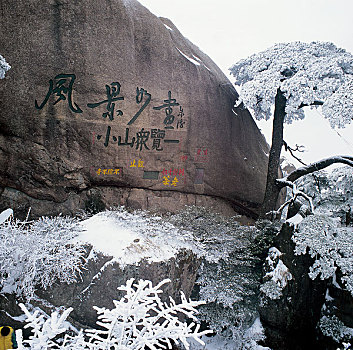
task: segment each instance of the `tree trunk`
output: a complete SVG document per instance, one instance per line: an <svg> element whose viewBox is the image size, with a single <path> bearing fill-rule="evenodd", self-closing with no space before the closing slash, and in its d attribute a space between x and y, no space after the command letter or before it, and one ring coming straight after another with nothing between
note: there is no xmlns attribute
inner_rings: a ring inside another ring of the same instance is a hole
<svg viewBox="0 0 353 350"><path fill-rule="evenodd" d="M266 214L276 209L277 202L281 188L276 184L276 179L278 178L278 174L280 163L280 159L281 151L283 144L283 126L284 122L285 114L286 99L282 92L278 88L275 100L275 108L274 113L272 137L272 142L269 157L267 179L264 200L261 208L259 218L269 218Z"/></svg>

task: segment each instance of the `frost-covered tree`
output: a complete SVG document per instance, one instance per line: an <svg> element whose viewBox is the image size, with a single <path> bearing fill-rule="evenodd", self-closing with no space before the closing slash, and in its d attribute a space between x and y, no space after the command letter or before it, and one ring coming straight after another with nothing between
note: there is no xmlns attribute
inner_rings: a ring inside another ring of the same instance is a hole
<svg viewBox="0 0 353 350"><path fill-rule="evenodd" d="M0 79L3 79L5 76L5 74L11 67L6 61L4 57L1 54L0 57Z"/></svg>
<svg viewBox="0 0 353 350"><path fill-rule="evenodd" d="M353 166L353 157L349 156L332 157L298 169L293 173L288 175L285 181L277 181L281 150L284 143L283 138L283 126L285 122L290 123L294 120L304 118L304 108L309 106L323 109L322 113L329 121L332 127L342 127L351 122L353 115L353 55L337 47L333 43L321 42L304 43L300 42L288 43L278 44L264 51L241 60L230 68L231 72L236 79L235 83L241 87L239 103L245 107L252 110L256 119L270 119L274 106L272 143L269 158L267 181L264 199L260 214L263 218L268 213L274 211L280 190L302 176L338 162Z"/></svg>

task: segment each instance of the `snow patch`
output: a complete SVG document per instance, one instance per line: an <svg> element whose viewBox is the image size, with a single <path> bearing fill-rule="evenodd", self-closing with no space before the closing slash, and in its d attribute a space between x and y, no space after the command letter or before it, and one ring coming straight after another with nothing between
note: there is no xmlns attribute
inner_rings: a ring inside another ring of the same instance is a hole
<svg viewBox="0 0 353 350"><path fill-rule="evenodd" d="M129 264L136 264L144 259L150 262L166 261L175 256L182 249L188 249L196 252L200 251L192 241L191 234L163 221L160 217L147 217L142 214L135 213L131 214L122 209L115 211L108 211L97 214L81 223L83 232L74 240L90 244L98 251L108 256L112 256L114 261L118 262L122 266Z"/></svg>
<svg viewBox="0 0 353 350"><path fill-rule="evenodd" d="M328 289L326 290L325 299L326 301L330 302L334 300L334 298L332 298L329 294L329 290Z"/></svg>
<svg viewBox="0 0 353 350"><path fill-rule="evenodd" d="M167 25L168 24L163 23L164 25L168 30L173 31L173 29Z"/></svg>
<svg viewBox="0 0 353 350"><path fill-rule="evenodd" d="M6 61L4 57L1 54L0 57L0 79L3 79L5 76L5 74L11 67Z"/></svg>
<svg viewBox="0 0 353 350"><path fill-rule="evenodd" d="M206 345L202 345L193 340L190 341L190 349L195 350L232 350L236 349L259 350L271 350L270 348L261 346L257 344L260 341L265 339L263 327L259 318L257 318L254 322L252 326L246 330L241 340L239 339L230 338L217 334L211 337L207 336L200 337Z"/></svg>
<svg viewBox="0 0 353 350"><path fill-rule="evenodd" d="M233 107L232 109L233 115L234 113L237 117L239 115L234 111Z"/></svg>
<svg viewBox="0 0 353 350"><path fill-rule="evenodd" d="M286 221L286 222L291 224L295 226L296 227L303 219L302 214L301 216L298 212L296 215L287 220Z"/></svg>
<svg viewBox="0 0 353 350"><path fill-rule="evenodd" d="M91 243L98 251L114 256L118 247L122 250L126 249L137 238L136 234L129 229L123 226L122 223L117 222L113 217L109 217L98 214L80 223L85 231L80 237L84 236L84 240Z"/></svg>
<svg viewBox="0 0 353 350"><path fill-rule="evenodd" d="M192 63L195 65L199 66L200 64L199 62L192 58L188 56L184 53L178 48L177 49L181 55L185 57L187 59Z"/></svg>
<svg viewBox="0 0 353 350"><path fill-rule="evenodd" d="M25 314L23 314L19 316L13 316L6 311L5 310L6 315L12 319L18 322L24 322L26 319L27 318Z"/></svg>
<svg viewBox="0 0 353 350"><path fill-rule="evenodd" d="M4 211L0 213L0 224L4 223L7 220L12 216L13 216L13 210L11 209L8 209L4 210Z"/></svg>
<svg viewBox="0 0 353 350"><path fill-rule="evenodd" d="M198 60L197 61L202 63L202 60L198 57L193 54L192 57L193 55L194 59Z"/></svg>

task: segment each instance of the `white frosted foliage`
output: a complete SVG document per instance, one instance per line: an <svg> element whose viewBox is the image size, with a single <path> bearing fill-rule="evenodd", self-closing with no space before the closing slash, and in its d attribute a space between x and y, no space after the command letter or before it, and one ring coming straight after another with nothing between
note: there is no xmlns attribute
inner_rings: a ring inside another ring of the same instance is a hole
<svg viewBox="0 0 353 350"><path fill-rule="evenodd" d="M296 254L304 254L308 251L311 256L317 258L310 269L309 276L313 279L319 276L322 280L334 276L337 268L339 267L343 275L341 279L347 290L353 295L353 246L351 243L353 239L353 227L341 227L338 220L325 215L310 215L300 223L292 238L296 244L295 251Z"/></svg>
<svg viewBox="0 0 353 350"><path fill-rule="evenodd" d="M287 99L286 108L286 122L290 123L295 119L302 119L304 115L303 106L308 106L319 102L322 106L322 112L329 121L332 127L342 127L351 122L353 113L353 55L343 49L337 48L334 44L326 42L315 42L309 43L297 42L278 44L262 52L253 55L236 63L230 69L236 79L235 83L241 87L239 103L243 102L246 108L253 109L256 119L268 119L271 115L271 107L274 106L277 89L281 90Z"/></svg>
<svg viewBox="0 0 353 350"><path fill-rule="evenodd" d="M72 244L71 241L81 232L81 227L75 219L58 216L54 218L43 217L33 222L26 221L22 222L12 218L12 210L8 209L1 213L0 228L0 293L12 293L30 300L33 296L37 287L48 288L57 280L68 283L73 283L80 272L84 258L85 250L83 246L79 244Z"/></svg>
<svg viewBox="0 0 353 350"><path fill-rule="evenodd" d="M193 339L204 346L204 343L199 337L212 332L208 330L199 332L200 326L193 322L189 324L179 320L181 313L195 321L196 307L204 302L187 300L181 292L181 303L177 304L171 297L170 304L161 301L160 296L162 292L161 287L171 281L165 280L154 286L147 280L140 280L136 283L131 279L118 289L125 291L126 295L119 301L113 300L114 308L110 310L105 308L94 307L97 311L99 329L93 329L82 331L75 335L69 335L67 331L69 324L65 321L72 309L67 309L60 315L56 312L52 313L50 317L46 317L37 310L32 315L23 304L19 305L27 317L27 324L24 328L31 328L33 333L29 340L23 340L21 331L16 333L19 350L31 349L36 350L56 349L67 350L106 350L110 349L123 350L143 350L147 348L151 350L164 349L172 349L171 339L178 343L182 343L185 348L189 349L188 339ZM65 333L64 337L60 339L56 336Z"/></svg>

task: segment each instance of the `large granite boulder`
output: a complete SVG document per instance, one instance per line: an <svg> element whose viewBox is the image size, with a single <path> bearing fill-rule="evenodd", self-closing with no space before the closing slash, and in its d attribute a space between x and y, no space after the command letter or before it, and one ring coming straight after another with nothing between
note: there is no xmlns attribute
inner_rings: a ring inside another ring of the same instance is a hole
<svg viewBox="0 0 353 350"><path fill-rule="evenodd" d="M69 284L57 284L47 290L40 289L36 293L37 298L33 304L48 312L54 307L58 307L62 305L73 307L73 311L70 315L72 323L79 328L83 328L96 327L97 313L92 306L104 307L112 309L114 307L113 300L120 300L126 293L117 289L122 285L125 285L128 279L133 278L137 281L143 279L152 281L154 286L164 279L168 278L172 281L162 288L164 293L161 297L164 302L170 302L169 297L171 297L179 303L181 290L189 299L194 285L200 261L195 254L188 250L180 251L180 252L168 260L149 263L143 260L135 265L133 264L122 267L111 257L95 253L94 259L89 259L78 283Z"/></svg>
<svg viewBox="0 0 353 350"><path fill-rule="evenodd" d="M221 212L233 207L251 216L263 199L268 146L247 110L233 108L237 94L231 83L211 59L185 38L169 20L156 17L135 0L93 1L75 2L67 0L2 0L0 15L0 52L12 67L0 84L0 210L12 206L18 214L25 213L31 205L34 216L63 212L69 214L91 205L98 207L126 204L139 208L160 210L167 202L165 210L174 210L185 204L208 204L208 198Z"/></svg>

